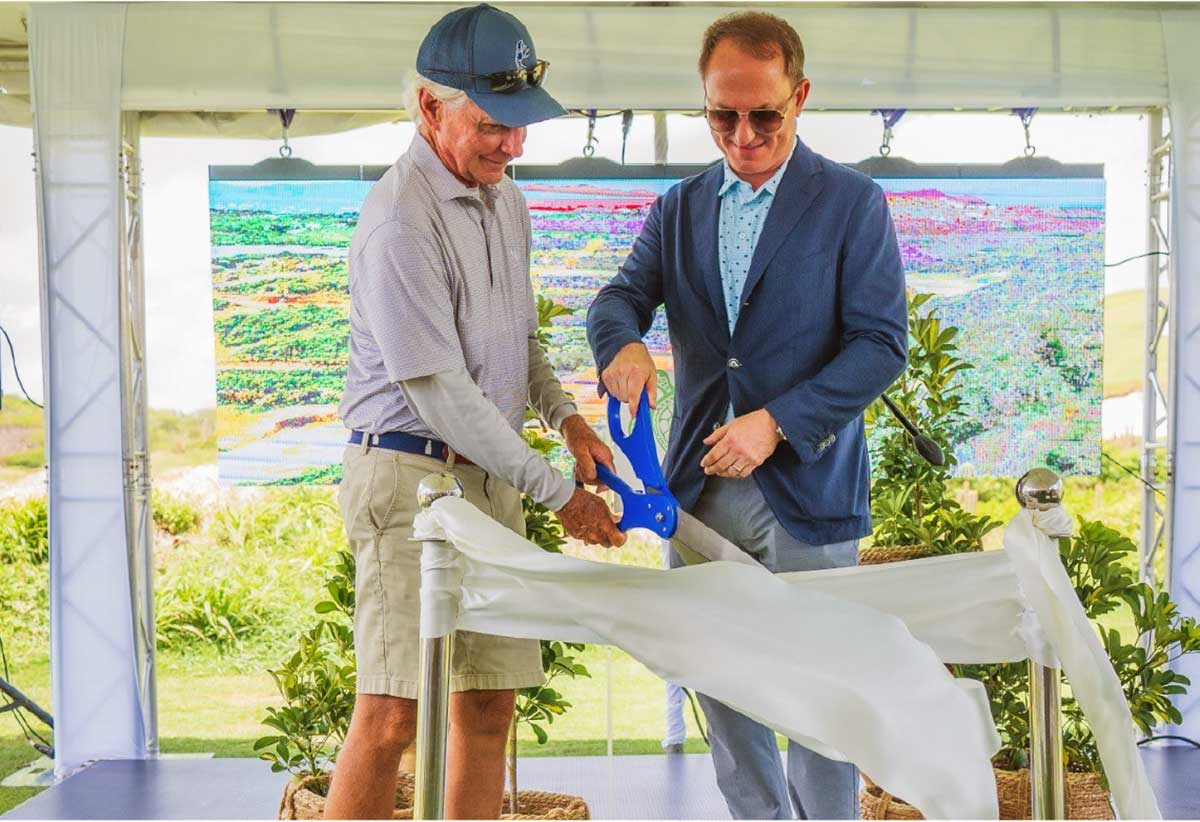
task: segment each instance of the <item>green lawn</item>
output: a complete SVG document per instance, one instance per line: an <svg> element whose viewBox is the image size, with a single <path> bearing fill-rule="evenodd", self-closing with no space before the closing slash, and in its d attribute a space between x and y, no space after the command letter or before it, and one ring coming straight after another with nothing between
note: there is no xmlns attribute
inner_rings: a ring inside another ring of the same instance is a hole
<svg viewBox="0 0 1200 822"><path fill-rule="evenodd" d="M153 469L158 470L215 462L217 454L215 410L207 409L187 414L166 410L150 409L148 419ZM39 469L44 463L44 427L42 410L22 398L4 394L0 420L0 484L20 479L29 469Z"/></svg>
<svg viewBox="0 0 1200 822"><path fill-rule="evenodd" d="M1143 386L1143 376L1144 292L1139 290L1110 293L1105 298L1104 343L1104 378L1103 397L1122 396L1131 392L1141 390ZM1165 370L1167 345L1165 335L1159 349L1159 368ZM1166 293L1161 296L1165 302Z"/></svg>
<svg viewBox="0 0 1200 822"><path fill-rule="evenodd" d="M603 755L607 747L608 667L611 663L612 685L611 716L615 754L661 753L664 697L663 684L643 666L618 649L589 647L580 660L589 668L593 678L562 682L559 689L574 706L549 728L551 741L540 746L525 727L519 737L520 756ZM158 687L161 746L162 752L210 752L222 757L253 757L253 741L270 730L260 724L265 707L281 701L264 669L254 673L198 673L188 659L164 652L159 659ZM48 661L40 660L35 663L11 666L12 682L36 702L50 710ZM0 777L6 776L39 756L20 736L0 736ZM0 814L35 794L36 788L0 788ZM685 706L690 738L688 751L705 751L689 709ZM4 733L18 730L5 719L0 719Z"/></svg>

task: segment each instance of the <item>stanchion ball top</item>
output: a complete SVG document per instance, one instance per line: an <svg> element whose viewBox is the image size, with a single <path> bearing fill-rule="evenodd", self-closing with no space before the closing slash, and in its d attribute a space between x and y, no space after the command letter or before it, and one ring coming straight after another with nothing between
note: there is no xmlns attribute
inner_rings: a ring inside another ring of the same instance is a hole
<svg viewBox="0 0 1200 822"><path fill-rule="evenodd" d="M1023 508L1043 511L1060 505L1063 499L1064 485L1061 477L1051 469L1038 467L1029 471L1017 481L1015 489L1016 498Z"/></svg>
<svg viewBox="0 0 1200 822"><path fill-rule="evenodd" d="M464 490L462 484L452 473L446 472L428 474L419 484L417 493L418 503L422 509L427 509L437 500L443 497L464 497Z"/></svg>

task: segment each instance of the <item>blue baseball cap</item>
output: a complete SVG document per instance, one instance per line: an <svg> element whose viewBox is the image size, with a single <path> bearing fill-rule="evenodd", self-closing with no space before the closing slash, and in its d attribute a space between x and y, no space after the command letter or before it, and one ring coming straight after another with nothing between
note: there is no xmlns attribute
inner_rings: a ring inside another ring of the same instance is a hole
<svg viewBox="0 0 1200 822"><path fill-rule="evenodd" d="M546 67L538 61L533 40L525 26L515 17L486 3L450 12L434 24L420 45L416 66L418 73L431 81L464 91L470 99L492 118L506 126L519 127L564 115L565 111L539 83Z"/></svg>

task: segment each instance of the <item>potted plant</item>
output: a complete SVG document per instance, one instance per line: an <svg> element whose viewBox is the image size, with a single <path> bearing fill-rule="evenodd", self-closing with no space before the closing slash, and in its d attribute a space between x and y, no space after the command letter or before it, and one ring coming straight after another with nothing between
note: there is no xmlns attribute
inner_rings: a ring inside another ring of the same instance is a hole
<svg viewBox="0 0 1200 822"><path fill-rule="evenodd" d="M1182 721L1170 698L1187 692L1188 678L1170 669L1167 664L1184 654L1200 651L1200 626L1194 618L1182 616L1166 592L1157 592L1135 577L1136 544L1102 523L1080 520L1077 536L1059 539L1059 554L1088 617L1092 620L1120 681L1137 729L1148 736L1161 723ZM988 691L993 717L1003 745L994 758L1001 819L1030 819L1028 684L1027 667L1023 662L1002 664L953 666L957 675L981 680ZM1093 734L1064 679L1063 720L1063 748L1067 774L1066 816L1072 819L1113 819L1107 784ZM869 784L861 796L861 818L921 819L915 808ZM1123 634L1115 625L1129 625Z"/></svg>
<svg viewBox="0 0 1200 822"><path fill-rule="evenodd" d="M943 326L934 309L921 311L932 295L918 294L911 296L908 307L909 363L905 371L887 391L889 398L942 450L946 464L937 467L925 461L913 447L909 434L879 400L867 409L865 416L872 458L871 510L874 529L872 546L860 552L860 564L891 562L938 554L982 550L983 536L1000 524L962 509L947 488L951 470L957 464L952 447L973 433L964 413L959 374L973 367L958 355L955 340L960 330L951 326Z"/></svg>

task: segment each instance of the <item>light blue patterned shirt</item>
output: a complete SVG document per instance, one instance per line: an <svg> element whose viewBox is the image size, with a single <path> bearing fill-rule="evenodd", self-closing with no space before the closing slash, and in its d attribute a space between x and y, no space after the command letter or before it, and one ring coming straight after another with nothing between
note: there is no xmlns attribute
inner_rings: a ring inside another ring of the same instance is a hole
<svg viewBox="0 0 1200 822"><path fill-rule="evenodd" d="M776 191L791 158L791 153L774 175L755 191L749 184L737 176L728 163L724 161L724 179L719 192L721 199L719 218L719 264L729 328L731 335L738 319L741 303L741 297L753 255Z"/></svg>
<svg viewBox="0 0 1200 822"><path fill-rule="evenodd" d="M790 154L776 173L756 190L736 175L726 159L724 163L724 179L718 195L721 199L719 217L719 263L729 330L732 335L739 315L743 292L753 255L776 191L791 158ZM734 417L731 404L726 416L726 423Z"/></svg>

